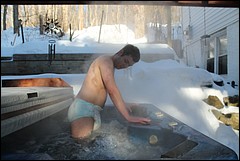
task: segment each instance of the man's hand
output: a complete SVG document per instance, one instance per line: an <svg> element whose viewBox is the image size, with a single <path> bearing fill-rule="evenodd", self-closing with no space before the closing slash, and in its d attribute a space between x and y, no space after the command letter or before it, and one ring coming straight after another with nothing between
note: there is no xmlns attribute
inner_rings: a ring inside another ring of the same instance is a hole
<svg viewBox="0 0 240 161"><path fill-rule="evenodd" d="M143 124L146 125L150 124L151 120L147 118L141 117L129 116L128 121L128 122L137 123Z"/></svg>

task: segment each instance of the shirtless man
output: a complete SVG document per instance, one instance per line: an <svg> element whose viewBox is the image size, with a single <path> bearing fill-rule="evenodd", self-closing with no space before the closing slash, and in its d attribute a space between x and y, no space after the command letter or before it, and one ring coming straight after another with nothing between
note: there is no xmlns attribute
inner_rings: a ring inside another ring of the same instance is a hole
<svg viewBox="0 0 240 161"><path fill-rule="evenodd" d="M128 44L114 55L112 56L101 56L94 60L90 66L83 83L81 88L74 101L70 107L68 113L68 118L71 123L71 133L73 138L79 139L88 137L91 134L92 130L95 130L99 128L101 123L99 111L104 107L107 97L108 93L113 103L117 109L128 122L138 123L143 124L149 124L150 119L146 118L131 116L128 111L127 107L123 99L114 79L114 72L115 68L120 69L126 68L130 66L139 61L140 57L140 53L138 48L132 45Z"/></svg>

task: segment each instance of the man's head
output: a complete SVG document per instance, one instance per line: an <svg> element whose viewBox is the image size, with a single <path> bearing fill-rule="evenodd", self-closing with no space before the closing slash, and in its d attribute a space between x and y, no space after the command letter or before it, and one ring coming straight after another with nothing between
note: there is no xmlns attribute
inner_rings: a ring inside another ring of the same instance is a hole
<svg viewBox="0 0 240 161"><path fill-rule="evenodd" d="M140 52L138 48L137 47L130 44L128 44L122 49L123 51L123 56L126 55L128 55L132 57L134 62L135 62L135 63L139 61L140 57Z"/></svg>
<svg viewBox="0 0 240 161"><path fill-rule="evenodd" d="M126 68L133 65L134 64L140 60L140 52L138 48L137 47L130 44L127 44L127 45L123 47L120 51L115 54L117 57L118 58L114 60L115 67L118 69Z"/></svg>

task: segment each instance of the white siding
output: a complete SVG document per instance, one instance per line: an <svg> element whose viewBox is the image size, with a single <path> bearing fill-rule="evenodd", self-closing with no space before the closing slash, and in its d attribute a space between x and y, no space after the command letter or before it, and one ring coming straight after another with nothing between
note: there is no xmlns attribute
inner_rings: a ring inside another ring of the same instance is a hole
<svg viewBox="0 0 240 161"><path fill-rule="evenodd" d="M207 34L211 34L215 33L215 32L227 27L228 26L236 22L237 21L239 21L239 9L227 8L207 8L206 11L206 18L207 30Z"/></svg>
<svg viewBox="0 0 240 161"><path fill-rule="evenodd" d="M202 65L201 53L198 52L201 51L201 45L199 41L196 42L191 44L191 46L185 48L185 54L187 59L186 62L188 64L190 64L190 66L194 66L195 68L197 66L202 68L201 63Z"/></svg>
<svg viewBox="0 0 240 161"><path fill-rule="evenodd" d="M228 70L228 74L226 79L229 81L235 81L238 86L236 88L240 89L239 88L239 21L228 27L227 31L228 39L228 65L229 63Z"/></svg>
<svg viewBox="0 0 240 161"><path fill-rule="evenodd" d="M201 54L203 53L201 46L201 36L206 34L211 35L223 29L227 29L228 47L228 74L225 78L229 81L234 80L238 86L239 84L239 8L229 8L207 7L182 7L182 24L183 30L187 29L188 25L192 26L192 30L190 39L184 35L183 44L183 50L185 62L190 66L198 66L201 68L206 68L206 55ZM205 30L204 27L204 8L205 10Z"/></svg>
<svg viewBox="0 0 240 161"><path fill-rule="evenodd" d="M188 24L192 26L192 37L191 42L198 41L205 33L210 35L222 29L223 29L239 20L239 9L233 8L205 8L205 15L206 29L204 32L204 7L183 7L183 12L182 10L183 15L182 22L183 30L187 28Z"/></svg>

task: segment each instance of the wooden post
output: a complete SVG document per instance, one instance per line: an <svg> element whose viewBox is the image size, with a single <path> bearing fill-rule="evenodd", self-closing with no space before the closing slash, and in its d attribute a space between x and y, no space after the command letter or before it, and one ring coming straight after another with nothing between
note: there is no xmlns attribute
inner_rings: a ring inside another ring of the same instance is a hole
<svg viewBox="0 0 240 161"><path fill-rule="evenodd" d="M100 38L102 25L103 20L104 10L102 10L102 14L101 21L99 34L98 43L100 43Z"/></svg>
<svg viewBox="0 0 240 161"><path fill-rule="evenodd" d="M22 40L22 43L24 43L24 36L22 23L20 27L21 27Z"/></svg>

